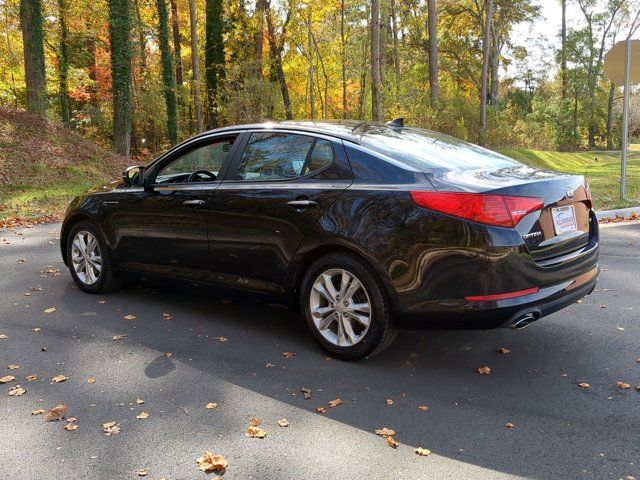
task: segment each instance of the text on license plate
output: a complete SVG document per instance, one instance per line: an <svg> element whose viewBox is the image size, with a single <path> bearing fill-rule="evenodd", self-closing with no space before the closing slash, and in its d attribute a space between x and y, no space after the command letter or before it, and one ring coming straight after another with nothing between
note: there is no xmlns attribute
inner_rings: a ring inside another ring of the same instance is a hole
<svg viewBox="0 0 640 480"><path fill-rule="evenodd" d="M573 232L578 230L574 206L572 205L554 208L551 209L554 227L556 235L560 235Z"/></svg>

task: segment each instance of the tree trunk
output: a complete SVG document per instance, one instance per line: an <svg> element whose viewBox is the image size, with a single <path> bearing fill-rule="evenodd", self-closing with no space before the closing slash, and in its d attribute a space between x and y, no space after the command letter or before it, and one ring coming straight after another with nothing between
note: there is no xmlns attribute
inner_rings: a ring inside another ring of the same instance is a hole
<svg viewBox="0 0 640 480"><path fill-rule="evenodd" d="M203 126L202 111L199 96L199 68L198 51L197 28L197 21L195 0L190 0L190 23L191 45L192 69L192 78L193 100L196 112L197 132L199 133L203 131Z"/></svg>
<svg viewBox="0 0 640 480"><path fill-rule="evenodd" d="M183 83L183 69L181 55L181 35L179 25L179 17L178 8L176 0L170 0L171 8L172 30L174 47L175 67L175 73L176 83L180 88Z"/></svg>
<svg viewBox="0 0 640 480"><path fill-rule="evenodd" d="M562 99L565 100L567 96L567 37L566 18L566 14L567 0L561 0L562 13L561 28L561 71L562 93Z"/></svg>
<svg viewBox="0 0 640 480"><path fill-rule="evenodd" d="M168 13L165 0L157 0L157 6L159 22L159 45L161 56L163 88L167 113L167 127L169 138L171 145L177 144L178 138L177 113L176 90L176 86L172 55L169 40Z"/></svg>
<svg viewBox="0 0 640 480"><path fill-rule="evenodd" d="M439 86L438 77L439 73L438 60L438 48L437 25L437 19L436 0L427 0L428 6L428 37L429 59L429 72L430 92L431 106L434 110L438 108L439 94Z"/></svg>
<svg viewBox="0 0 640 480"><path fill-rule="evenodd" d="M209 125L211 128L216 127L220 119L217 112L216 95L220 80L224 79L225 71L225 66L224 47L222 31L223 29L223 0L206 0L206 26L205 49L205 72L207 92L207 100L209 111Z"/></svg>
<svg viewBox="0 0 640 480"><path fill-rule="evenodd" d="M282 64L283 40L278 41L275 35L275 31L272 19L270 6L267 4L266 17L267 31L270 48L271 61L275 71L275 76L279 84L285 109L286 119L291 120L293 118L290 99ZM286 28L291 12L289 12L283 28ZM285 32L283 30L283 37Z"/></svg>
<svg viewBox="0 0 640 480"><path fill-rule="evenodd" d="M315 121L316 113L315 104L314 77L313 50L312 27L312 15L311 8L309 5L308 10L307 28L308 44L308 65L309 87L310 119Z"/></svg>
<svg viewBox="0 0 640 480"><path fill-rule="evenodd" d="M393 56L395 80L395 89L396 95L398 94L400 87L401 67L400 62L399 44L396 0L391 0L391 27L392 31L393 51Z"/></svg>
<svg viewBox="0 0 640 480"><path fill-rule="evenodd" d="M68 39L68 31L66 22L67 16L67 7L66 0L58 0L59 16L60 40L58 60L59 70L59 84L60 110L61 120L64 125L68 127L70 119L70 110L68 92L68 70L69 62Z"/></svg>
<svg viewBox="0 0 640 480"><path fill-rule="evenodd" d="M20 19L23 41L25 73L26 91L26 107L30 112L44 113L47 106L44 51L44 36L41 0L20 0Z"/></svg>
<svg viewBox="0 0 640 480"><path fill-rule="evenodd" d="M486 143L486 121L487 99L487 87L489 60L491 31L493 10L493 0L485 0L485 19L483 39L483 46L482 69L480 95L480 120L479 143L483 147Z"/></svg>
<svg viewBox="0 0 640 480"><path fill-rule="evenodd" d="M130 33L131 28L130 17L130 5L129 0L109 0L109 28L111 51L112 84L113 100L113 125L114 147L119 154L129 157L130 152L131 118L131 102L132 98L131 89L131 56Z"/></svg>
<svg viewBox="0 0 640 480"><path fill-rule="evenodd" d="M371 64L372 92L372 119L375 121L381 121L383 117L382 112L382 104L380 96L380 85L381 81L380 74L380 0L371 0Z"/></svg>
<svg viewBox="0 0 640 480"><path fill-rule="evenodd" d="M610 86L608 102L607 118L606 127L606 150L613 150L612 136L613 118L613 111L615 91L616 87L611 81Z"/></svg>
<svg viewBox="0 0 640 480"><path fill-rule="evenodd" d="M345 0L341 0L340 7L341 5L341 46L342 78L342 118L345 119L347 118L348 105L347 102L347 91L346 58L346 47L345 24Z"/></svg>
<svg viewBox="0 0 640 480"><path fill-rule="evenodd" d="M492 28L492 39L490 44L489 67L489 75L490 79L489 96L488 100L490 105L494 107L498 105L499 97L499 70L500 58L502 46L501 47L502 40L499 35L498 36Z"/></svg>

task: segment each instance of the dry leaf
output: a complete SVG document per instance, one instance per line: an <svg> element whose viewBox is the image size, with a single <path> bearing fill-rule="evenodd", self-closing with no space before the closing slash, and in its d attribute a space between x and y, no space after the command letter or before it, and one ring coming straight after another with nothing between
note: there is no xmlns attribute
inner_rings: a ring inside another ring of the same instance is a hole
<svg viewBox="0 0 640 480"><path fill-rule="evenodd" d="M487 375L491 373L491 368L488 366L484 366L477 368L476 371L479 374Z"/></svg>
<svg viewBox="0 0 640 480"><path fill-rule="evenodd" d="M29 375L24 378L28 381L34 381L38 380L38 376L36 375Z"/></svg>
<svg viewBox="0 0 640 480"><path fill-rule="evenodd" d="M337 398L328 402L329 406L333 408L343 403L343 401L339 398Z"/></svg>
<svg viewBox="0 0 640 480"><path fill-rule="evenodd" d="M507 423L506 423L505 427L510 429L514 428L514 424L510 422L509 422Z"/></svg>
<svg viewBox="0 0 640 480"><path fill-rule="evenodd" d="M395 435L396 433L395 431L389 428L385 427L381 428L383 429L379 429L375 430L375 433L380 436L387 437Z"/></svg>
<svg viewBox="0 0 640 480"><path fill-rule="evenodd" d="M277 421L277 422L280 427L288 427L290 424L287 418L284 418Z"/></svg>
<svg viewBox="0 0 640 480"><path fill-rule="evenodd" d="M265 438L267 434L264 430L258 427L253 426L249 426L246 431L246 435L252 438Z"/></svg>
<svg viewBox="0 0 640 480"><path fill-rule="evenodd" d="M171 314L167 313L163 313L163 319L168 321L169 320L173 320L174 317Z"/></svg>
<svg viewBox="0 0 640 480"><path fill-rule="evenodd" d="M583 303L583 299L580 299L576 301L576 303L581 304Z"/></svg>
<svg viewBox="0 0 640 480"><path fill-rule="evenodd" d="M512 353L510 352L512 351L503 347L499 349L499 353L504 355Z"/></svg>
<svg viewBox="0 0 640 480"><path fill-rule="evenodd" d="M266 363L265 366L267 368L275 367L277 365L270 363Z"/></svg>
<svg viewBox="0 0 640 480"><path fill-rule="evenodd" d="M105 300L99 300L98 303L100 304L104 304L108 302Z"/></svg>
<svg viewBox="0 0 640 480"><path fill-rule="evenodd" d="M135 315L129 314L123 317L125 318L123 319L127 320L132 321L130 320L135 320L137 317Z"/></svg>
<svg viewBox="0 0 640 480"><path fill-rule="evenodd" d="M31 415L38 415L46 413L44 409L38 409L31 412Z"/></svg>
<svg viewBox="0 0 640 480"><path fill-rule="evenodd" d="M205 407L205 409L215 409L218 405L217 403L209 402Z"/></svg>
<svg viewBox="0 0 640 480"><path fill-rule="evenodd" d="M392 436L388 436L387 438L386 436L387 445L395 449L396 447L397 449L398 445L396 441L394 440Z"/></svg>
<svg viewBox="0 0 640 480"><path fill-rule="evenodd" d="M617 326L616 328L618 329L616 330L623 331L625 330L625 328L621 326Z"/></svg>
<svg viewBox="0 0 640 480"><path fill-rule="evenodd" d="M386 401L387 405L393 405L394 403L395 402L391 399L387 399Z"/></svg>
<svg viewBox="0 0 640 480"><path fill-rule="evenodd" d="M139 398L136 399L136 404L140 404L139 405L146 403L145 402L143 399Z"/></svg>
<svg viewBox="0 0 640 480"><path fill-rule="evenodd" d="M103 432L108 436L112 436L118 434L120 431L120 427L115 423L117 422L108 422L103 424Z"/></svg>
<svg viewBox="0 0 640 480"><path fill-rule="evenodd" d="M63 375L58 375L52 378L52 381L56 383L60 383L65 381L69 378Z"/></svg>
<svg viewBox="0 0 640 480"><path fill-rule="evenodd" d="M429 410L429 407L425 405L422 405L418 407L420 410L425 411Z"/></svg>
<svg viewBox="0 0 640 480"><path fill-rule="evenodd" d="M123 339L127 337L127 334L119 334L112 337L113 340L119 340Z"/></svg>
<svg viewBox="0 0 640 480"><path fill-rule="evenodd" d="M605 304L601 304L600 307L600 308L605 309L606 307L606 305Z"/></svg>
<svg viewBox="0 0 640 480"><path fill-rule="evenodd" d="M296 355L296 353L294 352L284 351L286 352L282 352L282 355L286 358L288 359Z"/></svg>
<svg viewBox="0 0 640 480"><path fill-rule="evenodd" d="M63 428L68 431L73 431L78 429L78 425L77 425L73 423L67 423Z"/></svg>
<svg viewBox="0 0 640 480"><path fill-rule="evenodd" d="M9 337L5 334L0 334L0 339L8 339Z"/></svg>
<svg viewBox="0 0 640 480"><path fill-rule="evenodd" d="M11 370L14 370L19 368L19 365L17 365L11 364L10 366L9 364L7 368Z"/></svg>
<svg viewBox="0 0 640 480"><path fill-rule="evenodd" d="M261 419L260 419L256 417L251 417L249 420L249 425L254 427L258 426L262 423Z"/></svg>
<svg viewBox="0 0 640 480"><path fill-rule="evenodd" d="M147 411L143 411L135 417L138 419L145 419L149 417L149 413Z"/></svg>
<svg viewBox="0 0 640 480"><path fill-rule="evenodd" d="M310 389L306 387L301 387L300 390L303 393L304 399L309 400L307 399L311 399L312 395L311 389Z"/></svg>
<svg viewBox="0 0 640 480"><path fill-rule="evenodd" d="M580 382L582 383L578 383L578 387L579 386L582 388L587 389L585 388L590 388L591 385L590 384L585 382Z"/></svg>
<svg viewBox="0 0 640 480"><path fill-rule="evenodd" d="M227 460L223 456L219 455L215 455L208 451L206 451L204 455L197 459L197 463L198 467L201 471L207 472L214 471L222 472L227 468L228 464Z"/></svg>
<svg viewBox="0 0 640 480"><path fill-rule="evenodd" d="M321 406L320 406L316 408L316 412L321 414L326 413L326 408Z"/></svg>
<svg viewBox="0 0 640 480"><path fill-rule="evenodd" d="M625 382L619 381L618 380L617 385L618 387L622 389L628 389L630 388L630 384Z"/></svg>
<svg viewBox="0 0 640 480"><path fill-rule="evenodd" d="M164 352L164 356L167 358L169 358L173 356L172 352Z"/></svg>
<svg viewBox="0 0 640 480"><path fill-rule="evenodd" d="M421 447L417 447L414 451L417 455L423 456L427 456L431 454L431 451L427 449Z"/></svg>
<svg viewBox="0 0 640 480"><path fill-rule="evenodd" d="M77 418L75 417L70 417L65 419L67 420L65 421L72 423L77 421Z"/></svg>
<svg viewBox="0 0 640 480"><path fill-rule="evenodd" d="M640 384L639 384L635 386L634 389L639 392L640 392Z"/></svg>
<svg viewBox="0 0 640 480"><path fill-rule="evenodd" d="M58 309L55 307L52 307L45 309L44 312L45 313L47 314L55 312Z"/></svg>
<svg viewBox="0 0 640 480"><path fill-rule="evenodd" d="M149 474L149 470L146 468L140 468L137 472L138 476L143 477L148 475Z"/></svg>
<svg viewBox="0 0 640 480"><path fill-rule="evenodd" d="M18 385L11 388L10 387L9 394L11 396L22 396L25 392L26 394L26 390L19 385Z"/></svg>
<svg viewBox="0 0 640 480"><path fill-rule="evenodd" d="M96 382L96 379L94 377L90 377L87 379L87 383L92 384Z"/></svg>
<svg viewBox="0 0 640 480"><path fill-rule="evenodd" d="M228 338L223 336L219 336L218 338L217 336L217 340L220 342L227 342L228 340Z"/></svg>
<svg viewBox="0 0 640 480"><path fill-rule="evenodd" d="M15 376L11 375L6 375L8 376L1 377L0 380L0 384L5 384L15 380Z"/></svg>
<svg viewBox="0 0 640 480"><path fill-rule="evenodd" d="M40 327L36 327L31 330L35 333L39 333L42 329Z"/></svg>
<svg viewBox="0 0 640 480"><path fill-rule="evenodd" d="M68 406L65 404L60 404L48 411L45 418L45 422L56 421L62 419L68 410Z"/></svg>

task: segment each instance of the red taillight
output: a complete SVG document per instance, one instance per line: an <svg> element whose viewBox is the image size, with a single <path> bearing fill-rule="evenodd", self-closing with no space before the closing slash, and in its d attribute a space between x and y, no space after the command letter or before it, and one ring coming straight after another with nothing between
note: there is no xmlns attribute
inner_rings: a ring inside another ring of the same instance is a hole
<svg viewBox="0 0 640 480"><path fill-rule="evenodd" d="M492 194L482 194L451 192L439 192L411 191L411 196L416 204L432 210L481 223L504 227L514 227L527 214L537 210L541 210L543 206L543 199L533 197L522 197Z"/></svg>
<svg viewBox="0 0 640 480"><path fill-rule="evenodd" d="M518 291L503 293L486 295L472 296L466 296L465 300L472 302L490 301L494 301L514 298L539 292L539 287L534 287L527 289Z"/></svg>

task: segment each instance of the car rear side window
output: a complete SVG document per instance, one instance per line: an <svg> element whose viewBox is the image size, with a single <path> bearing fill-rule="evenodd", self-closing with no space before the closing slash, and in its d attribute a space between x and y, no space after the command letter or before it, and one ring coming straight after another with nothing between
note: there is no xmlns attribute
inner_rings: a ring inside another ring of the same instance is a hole
<svg viewBox="0 0 640 480"><path fill-rule="evenodd" d="M263 132L259 133L252 133L242 156L235 180L254 181L283 180L295 179L323 168L333 162L333 150L330 141L302 135L272 132Z"/></svg>

